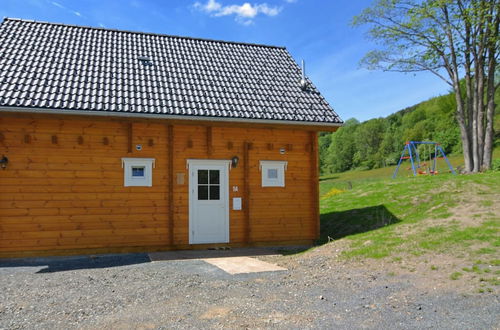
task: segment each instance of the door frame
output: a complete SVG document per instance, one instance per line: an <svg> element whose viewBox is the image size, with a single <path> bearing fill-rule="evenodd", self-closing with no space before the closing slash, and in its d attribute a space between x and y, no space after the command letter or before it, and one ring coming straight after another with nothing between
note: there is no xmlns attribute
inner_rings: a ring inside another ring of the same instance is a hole
<svg viewBox="0 0 500 330"><path fill-rule="evenodd" d="M194 210L195 205L193 192L197 183L192 180L192 166L222 166L226 168L226 173L221 181L221 186L224 185L225 189L224 193L219 196L225 199L224 217L225 227L225 240L222 242L213 243L214 244L221 243L229 243L230 236L229 231L230 224L229 219L229 176L231 168L231 160L219 159L187 159L187 163L189 187L188 193L189 209L189 226L188 230L189 236L189 244L212 244L212 243L202 243L194 242L193 231L190 229L193 228L193 217L195 213Z"/></svg>

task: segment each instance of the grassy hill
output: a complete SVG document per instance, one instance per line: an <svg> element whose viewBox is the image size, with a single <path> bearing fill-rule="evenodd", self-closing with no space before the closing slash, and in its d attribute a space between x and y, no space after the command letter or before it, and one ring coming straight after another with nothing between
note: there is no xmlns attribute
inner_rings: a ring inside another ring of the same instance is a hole
<svg viewBox="0 0 500 330"><path fill-rule="evenodd" d="M321 242L341 251L340 258L363 260L379 259L381 264L396 266L397 271L422 269L447 276L449 281L473 281L478 292L495 291L500 282L500 172L492 172L470 175L454 175L446 173L435 176L408 177L405 168L397 179L390 179L394 166L367 171L351 171L322 177L320 185L321 201ZM455 166L460 163L460 157L450 159ZM496 157L500 157L500 151L496 150Z"/></svg>

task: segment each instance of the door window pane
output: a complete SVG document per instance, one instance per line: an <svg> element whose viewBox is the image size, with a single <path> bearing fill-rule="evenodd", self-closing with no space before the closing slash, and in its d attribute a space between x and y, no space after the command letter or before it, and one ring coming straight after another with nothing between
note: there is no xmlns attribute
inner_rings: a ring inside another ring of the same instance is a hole
<svg viewBox="0 0 500 330"><path fill-rule="evenodd" d="M198 184L208 184L208 170L198 170Z"/></svg>
<svg viewBox="0 0 500 330"><path fill-rule="evenodd" d="M198 200L220 200L220 170L199 169L197 173L198 173Z"/></svg>
<svg viewBox="0 0 500 330"><path fill-rule="evenodd" d="M220 171L218 170L211 170L209 171L210 177L210 184L219 184L219 179Z"/></svg>
<svg viewBox="0 0 500 330"><path fill-rule="evenodd" d="M209 198L208 194L209 188L208 190L208 185L198 185L198 200L208 200Z"/></svg>
<svg viewBox="0 0 500 330"><path fill-rule="evenodd" d="M211 185L210 188L210 200L220 200L220 187L217 185Z"/></svg>

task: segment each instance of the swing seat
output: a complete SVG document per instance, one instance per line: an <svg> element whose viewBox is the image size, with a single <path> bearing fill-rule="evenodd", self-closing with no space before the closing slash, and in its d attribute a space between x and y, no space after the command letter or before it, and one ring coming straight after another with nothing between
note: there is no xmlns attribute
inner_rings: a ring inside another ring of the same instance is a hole
<svg viewBox="0 0 500 330"><path fill-rule="evenodd" d="M420 171L419 169L418 174L423 175L427 175L427 172L425 171Z"/></svg>

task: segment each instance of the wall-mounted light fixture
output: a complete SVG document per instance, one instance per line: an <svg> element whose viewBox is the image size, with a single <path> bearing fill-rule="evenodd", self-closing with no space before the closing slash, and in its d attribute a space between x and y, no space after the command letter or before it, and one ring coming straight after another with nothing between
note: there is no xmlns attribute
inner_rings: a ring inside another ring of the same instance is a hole
<svg viewBox="0 0 500 330"><path fill-rule="evenodd" d="M231 160L231 164L233 168L236 168L239 162L239 157L237 156L233 156Z"/></svg>
<svg viewBox="0 0 500 330"><path fill-rule="evenodd" d="M7 165L9 161L7 157L4 154L0 160L0 166L2 169L6 169Z"/></svg>

